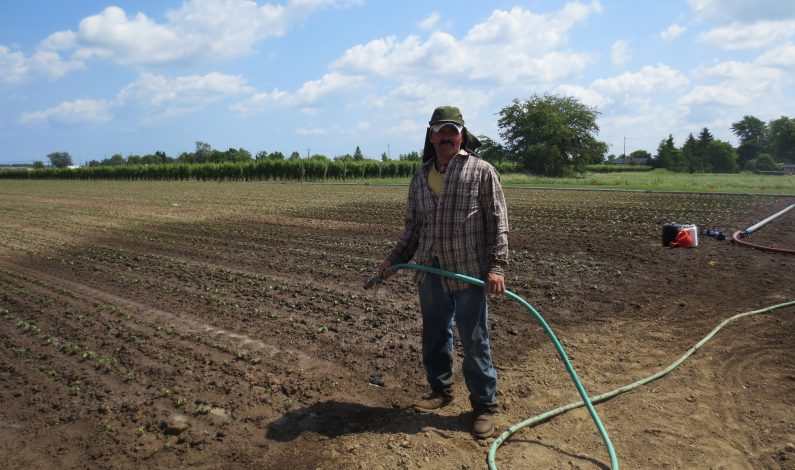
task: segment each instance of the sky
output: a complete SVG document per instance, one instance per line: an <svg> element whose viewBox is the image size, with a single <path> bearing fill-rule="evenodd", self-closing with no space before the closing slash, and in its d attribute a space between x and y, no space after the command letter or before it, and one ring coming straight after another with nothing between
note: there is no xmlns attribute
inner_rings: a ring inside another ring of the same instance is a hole
<svg viewBox="0 0 795 470"><path fill-rule="evenodd" d="M392 157L422 149L426 125L436 105L458 105L471 132L499 141L499 111L519 100L547 94L573 97L597 110L598 139L607 143L613 155L642 150L655 154L660 141L672 135L677 146L706 126L716 138L738 145L730 126L748 114L767 122L782 116L795 117L795 2L789 0L499 1L302 0L261 2L242 0L75 1L31 0L0 4L0 163L31 163L59 150L71 153L75 165L111 157L165 152L171 157L194 150L198 140L218 149L244 148L254 154L260 151L335 156L354 153L357 146L368 158Z"/></svg>

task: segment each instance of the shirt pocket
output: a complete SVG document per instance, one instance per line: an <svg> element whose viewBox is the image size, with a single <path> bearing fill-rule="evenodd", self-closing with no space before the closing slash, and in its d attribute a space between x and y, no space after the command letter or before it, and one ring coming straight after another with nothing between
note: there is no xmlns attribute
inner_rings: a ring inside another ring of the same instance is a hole
<svg viewBox="0 0 795 470"><path fill-rule="evenodd" d="M462 238L467 238L472 234L483 230L477 226L482 222L482 212L479 200L479 193L477 185L467 185L467 188L461 188L453 205L454 210L453 225L452 229L453 233Z"/></svg>

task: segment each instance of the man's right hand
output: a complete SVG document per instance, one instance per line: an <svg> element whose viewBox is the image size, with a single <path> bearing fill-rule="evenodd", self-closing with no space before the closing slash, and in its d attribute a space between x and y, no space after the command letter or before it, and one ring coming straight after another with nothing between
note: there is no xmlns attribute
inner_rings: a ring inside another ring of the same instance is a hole
<svg viewBox="0 0 795 470"><path fill-rule="evenodd" d="M378 271L378 275L384 280L386 280L393 275L395 271L391 269L391 264L388 260L384 260L379 267Z"/></svg>

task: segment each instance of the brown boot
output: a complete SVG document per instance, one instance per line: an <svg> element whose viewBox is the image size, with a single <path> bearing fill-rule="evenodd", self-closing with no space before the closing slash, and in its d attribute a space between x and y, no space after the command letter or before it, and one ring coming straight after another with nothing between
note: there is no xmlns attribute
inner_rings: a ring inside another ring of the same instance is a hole
<svg viewBox="0 0 795 470"><path fill-rule="evenodd" d="M435 391L430 394L423 397L413 405L414 410L420 413L425 413L438 410L439 409L446 406L452 402L453 396L445 392L439 392Z"/></svg>
<svg viewBox="0 0 795 470"><path fill-rule="evenodd" d="M475 437L479 439L485 439L492 436L495 432L494 419L494 414L490 411L473 411L472 432Z"/></svg>

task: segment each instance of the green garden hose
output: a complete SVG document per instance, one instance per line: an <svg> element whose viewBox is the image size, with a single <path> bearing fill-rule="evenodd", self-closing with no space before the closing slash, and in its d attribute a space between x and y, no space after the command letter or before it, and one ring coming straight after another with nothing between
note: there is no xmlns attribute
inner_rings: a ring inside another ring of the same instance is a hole
<svg viewBox="0 0 795 470"><path fill-rule="evenodd" d="M610 457L612 470L618 470L619 466L616 454L606 430L601 421L575 371L557 338L541 315L526 301L521 297L510 291L506 290L505 295L515 300L532 313L550 338L574 383L579 393L593 420L606 446ZM391 270L408 269L423 271L464 281L471 284L484 287L485 283L481 280L468 276L418 264L397 264L392 266ZM497 451L493 443L489 456L489 465L493 468L493 453ZM494 442L501 442L511 434L505 437L504 433Z"/></svg>
<svg viewBox="0 0 795 470"><path fill-rule="evenodd" d="M522 428L545 421L553 417L582 406L586 406L607 448L610 457L612 470L617 470L619 466L616 454L608 435L593 405L607 400L625 392L632 390L664 376L680 365L708 341L727 324L742 317L763 313L790 306L795 306L795 300L778 304L761 309L737 314L727 319L722 322L678 359L666 368L652 375L627 385L595 397L589 398L560 343L542 316L525 299L510 291L506 290L505 295L517 301L526 309L531 312L550 338L583 400L575 402L545 412L513 425L497 437L491 446L488 455L488 465L491 470L496 470L495 456L498 448L503 443L512 435ZM408 269L423 271L452 278L482 287L486 284L481 280L464 275L418 264L398 264L391 266L391 270ZM381 278L372 278L365 287L371 286Z"/></svg>
<svg viewBox="0 0 795 470"><path fill-rule="evenodd" d="M678 359L666 368L652 375L627 385L591 398L591 404L597 404L658 379L667 374L680 365L709 340L721 329L730 322L746 316L768 312L777 309L790 306L795 306L795 300L760 309L738 314L723 321L701 340ZM520 429L529 426L545 421L553 417L584 405L583 401L571 403L535 416L512 426L504 432L493 442L488 455L489 469L496 470L495 457L497 448L509 437Z"/></svg>

